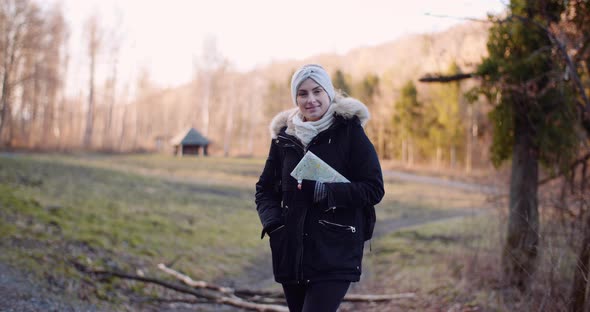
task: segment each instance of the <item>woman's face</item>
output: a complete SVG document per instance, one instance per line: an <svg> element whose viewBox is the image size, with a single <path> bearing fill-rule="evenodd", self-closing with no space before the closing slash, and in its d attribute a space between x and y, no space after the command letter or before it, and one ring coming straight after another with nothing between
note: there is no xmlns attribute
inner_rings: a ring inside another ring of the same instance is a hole
<svg viewBox="0 0 590 312"><path fill-rule="evenodd" d="M305 118L305 121L318 121L325 113L327 111L330 104L330 100L328 95L324 89L312 79L308 78L302 82L298 89L296 99L298 108Z"/></svg>

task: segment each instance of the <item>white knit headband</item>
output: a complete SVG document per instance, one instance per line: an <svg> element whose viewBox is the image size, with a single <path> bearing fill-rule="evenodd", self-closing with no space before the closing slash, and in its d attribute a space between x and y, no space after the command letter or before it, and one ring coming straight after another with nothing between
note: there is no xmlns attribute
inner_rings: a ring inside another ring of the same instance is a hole
<svg viewBox="0 0 590 312"><path fill-rule="evenodd" d="M293 74L291 81L291 92L293 101L296 106L298 101L296 101L298 89L304 80L310 78L318 84L325 90L329 97L331 103L334 99L335 95L335 91L331 81L330 77L323 67L319 65L315 64L309 64L302 67Z"/></svg>

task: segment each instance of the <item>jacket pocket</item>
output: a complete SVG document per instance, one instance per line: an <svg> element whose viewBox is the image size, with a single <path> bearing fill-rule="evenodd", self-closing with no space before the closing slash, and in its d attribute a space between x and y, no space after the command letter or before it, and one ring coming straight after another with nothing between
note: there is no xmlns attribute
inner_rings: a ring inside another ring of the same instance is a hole
<svg viewBox="0 0 590 312"><path fill-rule="evenodd" d="M281 225L269 233L269 239L272 256L272 260L273 272L275 277L284 275L288 274L288 266L289 268L287 253L288 251L286 229L285 225Z"/></svg>
<svg viewBox="0 0 590 312"><path fill-rule="evenodd" d="M269 236L271 236L275 233L283 229L285 225L284 224L280 226L268 233Z"/></svg>
<svg viewBox="0 0 590 312"><path fill-rule="evenodd" d="M356 227L349 225L345 225L325 220L318 220L319 224L323 226L325 228L331 231L336 232L343 232L347 233L348 232L352 233L356 233Z"/></svg>
<svg viewBox="0 0 590 312"><path fill-rule="evenodd" d="M362 249L360 237L356 227L351 225L337 223L325 220L318 220L318 225L317 238L314 245L316 249L314 253L317 257L311 262L314 269L320 272L328 272L337 271L341 273L348 272L360 272L360 266L362 255Z"/></svg>

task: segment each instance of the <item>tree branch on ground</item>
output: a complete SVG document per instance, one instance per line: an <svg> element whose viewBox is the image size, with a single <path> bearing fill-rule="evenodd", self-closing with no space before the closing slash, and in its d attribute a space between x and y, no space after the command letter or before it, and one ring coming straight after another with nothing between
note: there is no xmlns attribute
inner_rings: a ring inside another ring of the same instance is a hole
<svg viewBox="0 0 590 312"><path fill-rule="evenodd" d="M199 299L206 299L208 303L215 304L221 304L233 306L249 310L256 311L281 312L288 312L288 307L280 305L262 304L249 302L235 296L229 296L209 291L203 291L194 288L165 281L155 278L147 277L121 272L102 270L97 270L91 269L82 264L77 262L73 262L74 266L80 271L87 274L102 277L114 277L124 279L128 279L158 285L168 289L195 296Z"/></svg>
<svg viewBox="0 0 590 312"><path fill-rule="evenodd" d="M172 269L161 263L157 265L158 269L180 280L183 284L179 284L151 277L147 277L123 272L96 269L92 269L78 262L70 261L76 269L86 274L96 276L100 278L111 277L138 281L146 283L158 285L162 287L182 293L196 296L198 303L221 304L228 305L254 311L289 311L285 304L284 295L280 292L237 289L217 285L203 281L197 281L186 275ZM370 294L350 294L346 295L343 301L354 302L385 302L393 300L408 299L413 299L416 297L415 293L401 293L399 294L380 295Z"/></svg>
<svg viewBox="0 0 590 312"><path fill-rule="evenodd" d="M212 284L202 281L196 281L186 275L167 267L163 264L158 264L157 267L164 272L173 276L189 286L214 290L227 294L233 294L239 296L254 296L278 298L284 298L284 295L280 292L262 291L258 291L239 289L233 289L228 287L224 287ZM399 294L380 295L370 294L348 294L345 296L343 301L354 302L370 302L389 301L399 299L412 299L416 297L415 293L401 293Z"/></svg>

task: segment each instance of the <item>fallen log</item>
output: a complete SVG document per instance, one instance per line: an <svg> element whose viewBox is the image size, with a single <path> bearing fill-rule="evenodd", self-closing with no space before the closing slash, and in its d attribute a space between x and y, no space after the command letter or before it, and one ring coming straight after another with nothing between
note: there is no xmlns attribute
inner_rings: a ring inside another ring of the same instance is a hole
<svg viewBox="0 0 590 312"><path fill-rule="evenodd" d="M157 267L165 273L171 275L182 282L184 284L179 284L161 280L156 278L116 271L91 269L80 263L71 261L80 272L101 277L112 277L133 280L158 285L162 287L182 293L192 295L197 298L199 302L214 304L223 304L255 311L282 312L288 312L288 308L284 305L285 301L284 296L282 292L248 290L225 287L206 282L193 280L190 276L181 273L170 268L163 264L158 264ZM403 299L412 299L417 296L413 293L401 293L399 294L382 295L366 294L347 294L343 301L354 302L379 302Z"/></svg>
<svg viewBox="0 0 590 312"><path fill-rule="evenodd" d="M362 295L364 294L348 294L344 296L344 301L355 302L369 302L390 301L400 299L412 299L416 298L416 293L399 293L401 294L378 295L368 294Z"/></svg>
<svg viewBox="0 0 590 312"><path fill-rule="evenodd" d="M194 280L189 276L170 268L164 264L162 263L157 265L157 268L181 281L187 285L192 287L199 288L207 289L217 291L226 294L231 294L242 297L256 297L254 296L277 298L282 298L284 297L282 293L270 291L259 291L243 289L235 289L228 287L221 286L210 283L203 281L198 281Z"/></svg>
<svg viewBox="0 0 590 312"><path fill-rule="evenodd" d="M173 276L187 285L193 287L215 290L227 294L232 294L238 296L253 296L279 298L285 298L282 292L259 291L234 289L232 288L219 286L203 281L197 281L192 279L191 277L179 272L168 267L164 264L161 263L156 266L164 272ZM416 297L415 293L402 293L398 294L381 295L369 294L347 294L342 301L355 302L373 302L388 301L402 299L412 299Z"/></svg>
<svg viewBox="0 0 590 312"><path fill-rule="evenodd" d="M121 272L113 271L91 269L80 263L76 262L73 264L77 269L86 274L95 275L102 277L113 277L134 280L157 285L179 292L192 295L200 299L205 299L210 303L215 304L222 304L229 305L249 310L264 312L288 312L288 308L286 306L274 304L264 304L247 301L232 295L230 296L209 291L201 291L195 288L164 281L159 279Z"/></svg>

